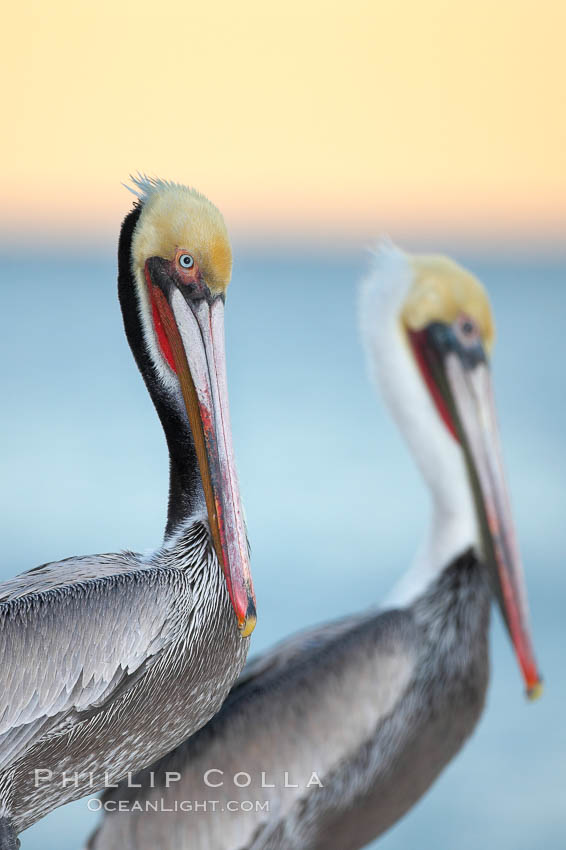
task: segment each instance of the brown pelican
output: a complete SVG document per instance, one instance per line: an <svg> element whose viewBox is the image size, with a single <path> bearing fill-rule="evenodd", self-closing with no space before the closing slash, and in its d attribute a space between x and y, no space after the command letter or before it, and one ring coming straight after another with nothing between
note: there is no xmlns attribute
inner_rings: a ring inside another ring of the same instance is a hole
<svg viewBox="0 0 566 850"><path fill-rule="evenodd" d="M199 728L217 711L245 662L255 611L245 527L233 456L226 383L223 318L225 297L231 274L231 249L222 215L206 198L185 186L141 177L133 180L138 200L122 224L119 246L119 295L128 341L163 425L170 454L170 488L165 542L151 554L116 553L74 558L37 567L0 585L0 849L17 847L16 835L54 808L152 762Z"/></svg>
<svg viewBox="0 0 566 850"><path fill-rule="evenodd" d="M490 383L489 360L494 331L488 299L478 280L444 257L409 257L388 243L377 251L375 266L361 293L362 324L372 369L431 489L433 509L431 529L415 565L385 608L331 623L293 637L247 666L219 713L202 730L150 768L103 795L104 819L90 840L89 850L206 850L351 850L362 847L389 827L418 800L470 735L481 713L488 681L488 632L491 594L497 598L514 645L529 695L535 696L540 686L529 635L522 574L503 477Z"/></svg>

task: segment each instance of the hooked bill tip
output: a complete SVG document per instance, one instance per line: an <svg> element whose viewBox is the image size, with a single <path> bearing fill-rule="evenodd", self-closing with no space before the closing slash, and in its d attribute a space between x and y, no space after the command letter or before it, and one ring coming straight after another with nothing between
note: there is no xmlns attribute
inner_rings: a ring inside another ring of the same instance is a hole
<svg viewBox="0 0 566 850"><path fill-rule="evenodd" d="M527 697L530 701L534 701L540 698L542 694L544 689L542 680L539 680L536 682L527 689Z"/></svg>
<svg viewBox="0 0 566 850"><path fill-rule="evenodd" d="M256 608L254 602L250 599L248 603L247 611L245 616L238 624L239 633L242 638L247 637L252 633L255 628L257 620Z"/></svg>

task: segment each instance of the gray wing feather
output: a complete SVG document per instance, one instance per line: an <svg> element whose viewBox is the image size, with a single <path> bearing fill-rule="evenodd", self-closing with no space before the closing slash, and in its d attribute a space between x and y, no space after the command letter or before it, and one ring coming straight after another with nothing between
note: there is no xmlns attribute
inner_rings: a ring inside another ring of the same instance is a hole
<svg viewBox="0 0 566 850"><path fill-rule="evenodd" d="M79 556L40 565L10 578L0 584L0 603L37 593L95 578L105 578L139 569L142 563L139 556L130 552L115 553Z"/></svg>
<svg viewBox="0 0 566 850"><path fill-rule="evenodd" d="M271 649L251 659L247 662L234 687L239 687L271 673L282 673L287 668L292 667L295 661L320 647L329 641L349 632L358 624L371 617L371 613L366 612L350 616L335 621L319 625L306 629L276 645Z"/></svg>
<svg viewBox="0 0 566 850"><path fill-rule="evenodd" d="M172 568L141 568L102 576L18 596L0 604L0 766L10 751L11 758L18 739L25 745L31 736L30 726L42 727L46 720L73 710L80 712L97 706L111 697L125 680L150 661L175 637L180 616L179 599L191 597L178 594L184 573ZM24 727L13 737L17 727Z"/></svg>

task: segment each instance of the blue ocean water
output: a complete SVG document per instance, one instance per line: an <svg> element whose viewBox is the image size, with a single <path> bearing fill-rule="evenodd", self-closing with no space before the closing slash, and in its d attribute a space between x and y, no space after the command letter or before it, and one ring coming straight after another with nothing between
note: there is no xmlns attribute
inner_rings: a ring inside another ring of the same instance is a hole
<svg viewBox="0 0 566 850"><path fill-rule="evenodd" d="M408 565L426 527L429 501L410 455L368 381L358 338L355 305L356 282L367 263L364 257L261 255L240 251L227 303L227 347L233 433L250 534L259 619L252 650L257 652L299 628L377 603ZM416 808L378 842L381 850L534 850L562 850L566 845L566 679L564 673L566 403L566 264L542 255L528 262L484 256L458 257L483 279L491 293L498 325L498 343L494 359L495 386L507 470L528 583L536 648L546 681L545 695L537 704L527 704L510 644L496 614L492 628L493 672L487 709L473 738ZM153 547L162 537L167 493L167 453L158 422L123 336L115 289L115 265L112 257L47 256L28 259L16 254L2 258L0 268L4 314L0 337L1 451L2 580L37 564L75 554ZM97 821L83 800L56 811L21 836L24 850L77 850Z"/></svg>

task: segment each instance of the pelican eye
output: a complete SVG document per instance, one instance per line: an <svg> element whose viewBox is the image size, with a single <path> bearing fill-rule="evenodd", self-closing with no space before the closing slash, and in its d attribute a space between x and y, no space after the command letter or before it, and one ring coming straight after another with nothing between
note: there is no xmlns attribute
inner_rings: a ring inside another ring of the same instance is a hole
<svg viewBox="0 0 566 850"><path fill-rule="evenodd" d="M189 269L193 268L194 264L194 258L189 254L181 254L178 259L179 265L184 269Z"/></svg>
<svg viewBox="0 0 566 850"><path fill-rule="evenodd" d="M480 341L480 333L475 321L468 316L461 316L456 323L456 331L461 343L465 346L473 346Z"/></svg>

